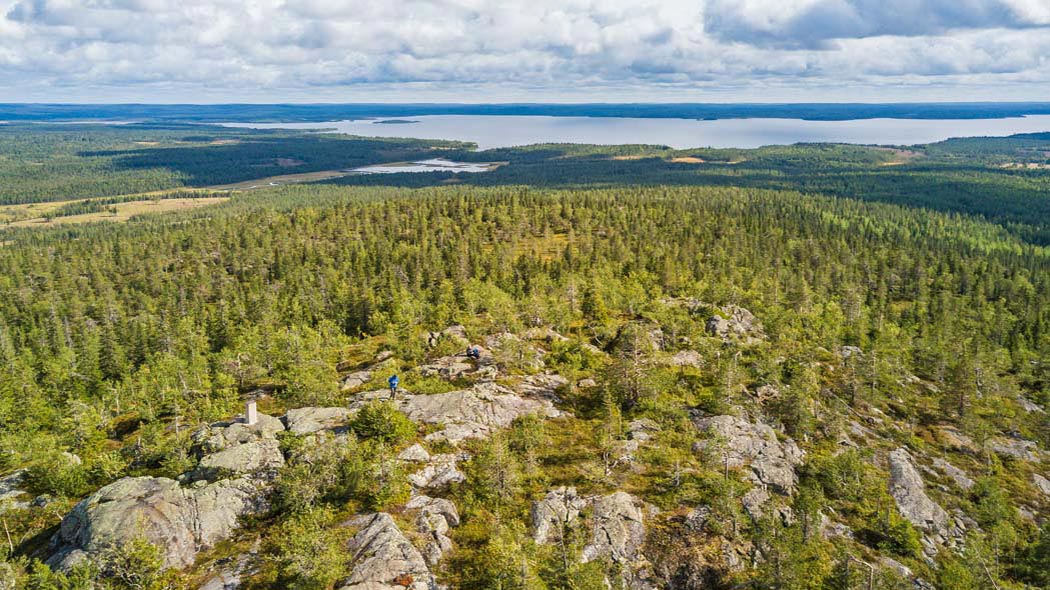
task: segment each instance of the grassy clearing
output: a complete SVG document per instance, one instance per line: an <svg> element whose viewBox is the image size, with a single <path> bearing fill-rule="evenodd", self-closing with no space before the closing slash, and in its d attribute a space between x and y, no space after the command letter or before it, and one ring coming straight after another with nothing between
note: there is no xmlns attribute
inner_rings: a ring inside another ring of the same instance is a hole
<svg viewBox="0 0 1050 590"><path fill-rule="evenodd" d="M115 204L111 206L117 213L107 211L54 218L49 221L43 217L39 217L12 222L8 226L13 228L20 227L39 228L65 224L78 224L96 222L125 222L137 215L151 213L163 213L197 208L212 205L226 201L230 197L210 197L206 198L188 198L133 201ZM60 205L64 203L48 203L45 205Z"/></svg>

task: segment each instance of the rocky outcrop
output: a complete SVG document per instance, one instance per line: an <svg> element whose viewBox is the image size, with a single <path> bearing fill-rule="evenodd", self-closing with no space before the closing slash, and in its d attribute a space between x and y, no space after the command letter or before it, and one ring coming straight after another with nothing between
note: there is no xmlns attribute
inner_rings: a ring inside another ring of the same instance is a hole
<svg viewBox="0 0 1050 590"><path fill-rule="evenodd" d="M284 425L280 419L259 413L256 424L249 425L243 421L219 422L196 431L193 436L197 450L201 457L198 467L191 476L196 479L208 479L213 480L230 475L250 475L263 478L273 476L284 463L284 458L275 434L284 430Z"/></svg>
<svg viewBox="0 0 1050 590"><path fill-rule="evenodd" d="M341 389L346 391L358 388L372 381L374 374L372 370L368 370L366 369L348 374L342 379Z"/></svg>
<svg viewBox="0 0 1050 590"><path fill-rule="evenodd" d="M709 335L725 339L734 338L745 338L749 340L755 340L764 338L764 332L762 326L751 312L744 308L733 305L728 305L719 309L720 313L707 318L705 328Z"/></svg>
<svg viewBox="0 0 1050 590"><path fill-rule="evenodd" d="M435 498L423 495L413 496L406 506L406 510L416 513L416 528L424 537L422 552L428 564L432 567L438 563L445 553L452 549L452 541L447 535L450 528L458 526L460 521L457 509L453 503L447 499Z"/></svg>
<svg viewBox="0 0 1050 590"><path fill-rule="evenodd" d="M550 401L525 398L502 386L492 383L480 383L468 389L433 395L412 395L407 393L398 396L394 404L414 422L442 426L442 430L427 435L426 441L443 441L455 444L467 439L486 438L494 431L508 427L517 417L533 414L548 418L557 417L561 414ZM351 405L352 410L372 400L389 398L389 391L375 391L357 395Z"/></svg>
<svg viewBox="0 0 1050 590"><path fill-rule="evenodd" d="M772 428L765 424L753 423L734 416L723 415L693 420L696 427L716 439L696 443L696 450L716 450L722 453L721 459L730 468L750 466L749 478L755 483L768 486L778 493L792 494L797 484L795 468L801 463L804 453L791 438L781 442Z"/></svg>
<svg viewBox="0 0 1050 590"><path fill-rule="evenodd" d="M1040 461L1042 453L1035 442L1017 438L997 437L993 437L986 442L987 449L1000 455L1005 457L1029 461Z"/></svg>
<svg viewBox="0 0 1050 590"><path fill-rule="evenodd" d="M923 480L914 465L910 455L904 448L899 448L888 455L890 472L889 491L896 503L901 514L914 525L929 533L943 535L948 530L948 515L942 508L927 496Z"/></svg>
<svg viewBox="0 0 1050 590"><path fill-rule="evenodd" d="M398 460L414 463L425 463L431 461L431 455L423 446L417 443L405 449L399 453Z"/></svg>
<svg viewBox="0 0 1050 590"><path fill-rule="evenodd" d="M575 487L563 487L548 492L542 500L533 503L531 510L531 516L534 540L541 544L557 541L561 538L565 528L570 526L578 520L581 512L587 505L588 501L578 495Z"/></svg>
<svg viewBox="0 0 1050 590"><path fill-rule="evenodd" d="M646 514L648 507L635 497L624 492L615 493L595 499L592 506L591 525L592 533L590 541L583 549L580 561L587 562L604 558L625 566L632 587L645 587L644 580L646 576L644 571L645 559L641 551L646 539Z"/></svg>
<svg viewBox="0 0 1050 590"><path fill-rule="evenodd" d="M1045 496L1050 497L1050 480L1037 473L1032 475L1032 480L1035 487Z"/></svg>
<svg viewBox="0 0 1050 590"><path fill-rule="evenodd" d="M438 358L424 365L418 366L419 373L425 377L438 376L449 380L453 380L463 378L477 371L481 366L480 361L476 362L464 355L452 355Z"/></svg>
<svg viewBox="0 0 1050 590"><path fill-rule="evenodd" d="M431 456L430 461L423 469L408 476L409 482L417 489L424 490L441 489L455 483L466 481L466 476L459 470L457 465L458 461L468 458L455 454L440 454Z"/></svg>
<svg viewBox="0 0 1050 590"><path fill-rule="evenodd" d="M213 479L230 474L242 475L249 474L260 475L264 474L273 475L284 463L284 458L278 441L272 437L248 442L228 447L218 452L203 456L193 477L200 479Z"/></svg>
<svg viewBox="0 0 1050 590"><path fill-rule="evenodd" d="M245 479L229 480L208 484L201 482L190 487L182 487L176 480L148 477L123 478L102 488L78 504L62 521L52 541L53 555L47 562L54 567L66 569L81 560L106 549L142 537L161 549L164 566L180 568L192 564L198 551L203 550L228 537L237 526L239 517L265 509L265 494L255 483Z"/></svg>
<svg viewBox="0 0 1050 590"><path fill-rule="evenodd" d="M333 430L345 425L352 413L349 409L342 407L308 407L289 410L284 419L289 432L299 435L311 434L323 430Z"/></svg>
<svg viewBox="0 0 1050 590"><path fill-rule="evenodd" d="M29 502L21 502L17 499L25 493L20 487L23 486L27 471L26 469L20 469L0 478L0 513L9 508L24 508L30 506Z"/></svg>
<svg viewBox="0 0 1050 590"><path fill-rule="evenodd" d="M559 400L559 391L568 385L568 380L560 375L547 373L543 373L526 376L511 386L514 392L523 396L554 401Z"/></svg>
<svg viewBox="0 0 1050 590"><path fill-rule="evenodd" d="M958 486L964 490L970 490L975 484L974 480L968 477L965 471L954 466L941 458L934 458L933 463L934 467L946 474Z"/></svg>
<svg viewBox="0 0 1050 590"><path fill-rule="evenodd" d="M357 517L347 524L361 528L349 541L348 546L351 556L351 575L338 586L342 590L429 590L435 583L423 555L409 542L390 515L385 513L375 513Z"/></svg>
<svg viewBox="0 0 1050 590"><path fill-rule="evenodd" d="M262 439L272 438L285 429L283 422L279 419L265 414L257 414L257 423L250 425L241 420L214 423L198 430L193 435L193 440L204 454L217 452L232 446L251 442Z"/></svg>
<svg viewBox="0 0 1050 590"><path fill-rule="evenodd" d="M684 350L676 353L667 360L667 364L671 366L701 368L704 362L702 357L699 352L692 350Z"/></svg>
<svg viewBox="0 0 1050 590"><path fill-rule="evenodd" d="M533 503L532 510L533 538L539 543L558 542L566 528L577 525L582 511L589 507L591 511L589 526L590 536L580 555L582 563L605 558L623 566L632 588L646 588L647 561L642 552L646 537L646 520L655 510L630 494L620 491L605 496L586 498L581 498L573 487L561 487L547 493L543 500Z"/></svg>

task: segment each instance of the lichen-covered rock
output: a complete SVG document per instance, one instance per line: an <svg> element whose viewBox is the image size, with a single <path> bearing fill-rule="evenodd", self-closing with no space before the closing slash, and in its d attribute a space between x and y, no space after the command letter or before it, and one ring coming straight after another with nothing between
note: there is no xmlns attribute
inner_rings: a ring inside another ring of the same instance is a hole
<svg viewBox="0 0 1050 590"><path fill-rule="evenodd" d="M406 506L406 510L416 512L416 529L425 537L422 553L430 566L436 565L447 551L452 550L452 542L447 534L450 527L459 526L459 516L454 504L446 499L419 495L413 497Z"/></svg>
<svg viewBox="0 0 1050 590"><path fill-rule="evenodd" d="M985 442L988 449L1000 455L1016 459L1028 461L1039 461L1042 454L1035 442L1023 439L1002 437L994 437Z"/></svg>
<svg viewBox="0 0 1050 590"><path fill-rule="evenodd" d="M397 408L414 421L425 424L442 425L442 429L427 436L426 441L445 441L455 444L467 439L487 438L492 432L510 426L517 417L533 414L552 419L561 415L549 400L540 400L523 397L504 387L493 383L480 383L469 389L430 395L400 394L395 401ZM361 394L355 397L351 405L351 410L375 399L389 399L389 392L380 390Z"/></svg>
<svg viewBox="0 0 1050 590"><path fill-rule="evenodd" d="M403 461L417 463L425 463L431 461L431 455L423 446L417 443L405 449L398 454L398 459Z"/></svg>
<svg viewBox="0 0 1050 590"><path fill-rule="evenodd" d="M284 463L284 457L281 451L279 441L272 439L261 439L230 446L218 452L202 456L195 474L196 478L209 479L230 474L245 475L249 474L264 475L273 475Z"/></svg>
<svg viewBox="0 0 1050 590"><path fill-rule="evenodd" d="M335 429L345 424L352 413L347 407L307 407L289 410L284 418L289 432L300 435L310 434L324 430Z"/></svg>
<svg viewBox="0 0 1050 590"><path fill-rule="evenodd" d="M20 502L16 500L25 493L21 488L24 482L27 471L26 469L20 469L0 478L0 513L9 507L18 508L23 508L31 505L27 502Z"/></svg>
<svg viewBox="0 0 1050 590"><path fill-rule="evenodd" d="M575 487L567 487L563 486L548 492L542 500L534 502L531 509L531 516L534 540L541 544L555 541L560 539L564 529L577 521L581 512L587 505L587 501L578 495Z"/></svg>
<svg viewBox="0 0 1050 590"><path fill-rule="evenodd" d="M748 309L733 305L728 305L720 308L720 314L712 316L706 321L705 328L709 335L727 339L731 337L746 337L752 339L759 339L764 337L763 327Z"/></svg>
<svg viewBox="0 0 1050 590"><path fill-rule="evenodd" d="M593 502L592 525L592 535L590 541L583 549L581 560L586 562L605 557L616 563L628 564L642 559L641 551L646 535L644 504L632 495L622 491L598 498Z"/></svg>
<svg viewBox="0 0 1050 590"><path fill-rule="evenodd" d="M765 424L753 423L734 416L724 415L693 420L697 428L718 439L697 443L697 450L718 448L724 453L723 460L732 468L750 465L749 478L757 484L770 486L774 491L783 494L792 494L797 484L795 469L802 461L804 453L792 439L781 442L772 428Z"/></svg>
<svg viewBox="0 0 1050 590"><path fill-rule="evenodd" d="M418 370L422 376L429 377L438 376L450 380L458 379L466 376L477 370L480 366L464 355L451 355L449 356L441 357L419 367Z"/></svg>
<svg viewBox="0 0 1050 590"><path fill-rule="evenodd" d="M1032 475L1032 479L1033 483L1038 490L1044 495L1050 497L1050 480L1037 473Z"/></svg>
<svg viewBox="0 0 1050 590"><path fill-rule="evenodd" d="M568 385L568 380L560 375L554 374L547 373L543 374L535 374L523 378L512 386L514 392L520 395L529 397L556 401L559 399L558 392Z"/></svg>
<svg viewBox="0 0 1050 590"><path fill-rule="evenodd" d="M76 505L62 521L52 541L53 555L47 562L54 567L66 569L86 557L113 546L118 546L141 536L162 550L164 566L180 568L192 564L198 551L209 548L230 535L237 526L239 517L265 509L265 491L247 479L229 480L186 488L168 478L129 477L107 485Z"/></svg>
<svg viewBox="0 0 1050 590"><path fill-rule="evenodd" d="M703 358L698 351L690 350L684 350L676 353L668 359L667 363L672 366L683 367L688 367L699 368L703 366Z"/></svg>
<svg viewBox="0 0 1050 590"><path fill-rule="evenodd" d="M341 389L346 391L358 388L372 381L374 374L372 370L366 370L357 371L349 374L344 377L342 382Z"/></svg>
<svg viewBox="0 0 1050 590"><path fill-rule="evenodd" d="M944 473L955 482L957 486L964 490L970 490L975 484L974 480L968 477L965 471L954 466L943 459L938 457L934 459L933 464L935 467Z"/></svg>
<svg viewBox="0 0 1050 590"><path fill-rule="evenodd" d="M242 420L238 420L215 423L197 430L193 435L194 442L198 445L202 453L214 453L235 445L243 444L262 439L271 439L285 429L283 422L278 418L263 414L258 414L256 423L250 426Z"/></svg>
<svg viewBox="0 0 1050 590"><path fill-rule="evenodd" d="M421 470L408 476L409 482L415 487L422 490L435 489L440 489L452 484L466 481L466 476L458 469L457 462L462 458L455 454L441 454L432 456L429 463Z"/></svg>
<svg viewBox="0 0 1050 590"><path fill-rule="evenodd" d="M944 534L948 527L948 515L942 508L926 495L924 483L909 454L904 448L898 448L889 454L889 465L890 469L889 490L903 516L913 524L929 533Z"/></svg>
<svg viewBox="0 0 1050 590"><path fill-rule="evenodd" d="M351 575L338 586L342 590L428 590L435 584L434 580L423 556L407 539L388 513L375 513L355 518L348 524L362 528L349 540L348 549L351 555Z"/></svg>

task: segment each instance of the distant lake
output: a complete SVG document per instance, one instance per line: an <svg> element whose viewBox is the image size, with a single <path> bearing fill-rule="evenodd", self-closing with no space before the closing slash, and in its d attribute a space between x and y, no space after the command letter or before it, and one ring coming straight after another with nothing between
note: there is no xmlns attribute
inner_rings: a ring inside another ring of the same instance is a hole
<svg viewBox="0 0 1050 590"><path fill-rule="evenodd" d="M230 127L269 129L331 129L341 133L372 137L399 137L469 141L484 149L545 143L624 144L658 144L680 149L697 147L742 148L810 142L820 142L889 145L907 145L936 142L955 137L1001 136L1050 131L1050 115L1033 115L1022 117L991 119L868 119L837 121L818 121L770 118L705 120L642 118L520 116L498 115L432 115L412 117L412 124L389 124L390 119L382 119L304 123L226 123Z"/></svg>

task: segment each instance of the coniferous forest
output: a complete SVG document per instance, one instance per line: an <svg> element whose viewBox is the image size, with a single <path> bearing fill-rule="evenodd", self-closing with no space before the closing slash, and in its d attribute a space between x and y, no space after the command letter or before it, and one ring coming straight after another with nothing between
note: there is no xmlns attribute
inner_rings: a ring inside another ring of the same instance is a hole
<svg viewBox="0 0 1050 590"><path fill-rule="evenodd" d="M974 139L903 148L809 145L741 150L673 150L659 146L538 146L474 152L468 144L241 130L178 124L120 126L0 124L0 587L41 590L322 589L891 589L996 590L1050 586L1050 136ZM224 186L257 179L436 157L503 164L489 173L355 174L243 190ZM107 222L107 211L133 202L203 198L216 204ZM257 422L244 416L247 401L258 404Z"/></svg>

